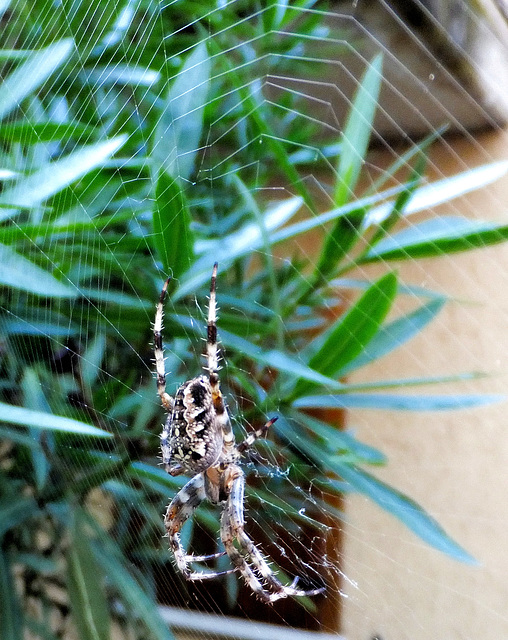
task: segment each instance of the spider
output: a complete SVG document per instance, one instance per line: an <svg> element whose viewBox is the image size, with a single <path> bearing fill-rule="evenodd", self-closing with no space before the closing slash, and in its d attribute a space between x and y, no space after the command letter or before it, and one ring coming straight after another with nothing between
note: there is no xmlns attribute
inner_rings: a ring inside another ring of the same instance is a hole
<svg viewBox="0 0 508 640"><path fill-rule="evenodd" d="M287 587L276 576L263 556L245 530L244 509L245 476L239 464L241 456L258 438L263 437L276 418L270 420L240 443L236 444L227 409L220 389L216 321L216 279L218 266L215 262L211 279L207 331L207 366L203 369L208 373L187 381L179 387L173 399L166 391L166 377L162 339L163 304L170 279L166 280L157 305L154 326L154 350L158 394L168 414L161 436L162 461L167 472L173 476L185 473L193 476L170 502L165 515L165 526L177 567L188 581L203 580L238 571L252 591L263 601L270 603L289 596L311 596L321 593L324 589L303 590L296 587L298 577ZM199 556L187 553L180 540L180 532L183 525L192 515L201 502L206 499L222 508L220 523L220 535L225 552ZM217 572L194 571L189 565L214 559L227 554L234 568L225 571Z"/></svg>

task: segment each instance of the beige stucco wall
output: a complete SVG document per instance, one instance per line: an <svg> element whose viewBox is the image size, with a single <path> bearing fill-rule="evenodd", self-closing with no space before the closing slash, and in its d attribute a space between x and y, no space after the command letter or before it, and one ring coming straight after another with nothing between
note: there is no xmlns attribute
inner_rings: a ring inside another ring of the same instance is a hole
<svg viewBox="0 0 508 640"><path fill-rule="evenodd" d="M416 499L442 524L451 536L479 560L477 567L460 564L430 548L400 524L361 495L348 498L344 570L351 583L344 583L343 633L350 640L369 640L375 636L387 640L469 639L498 640L508 636L508 402L469 411L418 414L408 413L356 411L349 416L349 425L356 428L359 438L382 449L390 457L388 467L373 471L377 476ZM442 291L456 297L420 337L360 374L361 380L484 370L495 375L448 389L508 394L508 244L466 254L399 266L403 280ZM450 142L448 151L441 149L434 157L437 173L451 173L489 161L508 158L508 134L499 132ZM483 190L441 209L449 213L463 213L469 216L508 221L508 177ZM416 392L443 392L443 388L419 388Z"/></svg>

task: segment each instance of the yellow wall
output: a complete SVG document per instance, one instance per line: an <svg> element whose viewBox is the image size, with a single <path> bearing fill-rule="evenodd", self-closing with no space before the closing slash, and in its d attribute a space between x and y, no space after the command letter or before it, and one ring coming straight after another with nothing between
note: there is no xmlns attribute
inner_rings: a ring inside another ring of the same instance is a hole
<svg viewBox="0 0 508 640"><path fill-rule="evenodd" d="M435 551L361 495L348 498L344 570L351 583L343 584L348 597L344 601L343 632L349 640L369 640L377 635L384 640L415 640L469 638L488 640L508 639L508 420L506 403L468 411L418 414L407 413L355 411L349 415L349 425L357 429L358 438L382 449L390 457L388 467L374 471L378 477L413 497L441 523L450 535L482 563L476 567L460 564ZM439 374L478 370L492 372L493 377L448 387L449 391L508 393L508 244L466 254L399 266L403 280L445 292L456 297L420 337L361 373L361 380ZM487 162L508 157L508 134L499 132L451 142L448 151L441 149L434 157L438 173L448 174ZM508 222L508 177L491 186L440 209L444 212ZM416 389L420 393L443 393L443 387Z"/></svg>

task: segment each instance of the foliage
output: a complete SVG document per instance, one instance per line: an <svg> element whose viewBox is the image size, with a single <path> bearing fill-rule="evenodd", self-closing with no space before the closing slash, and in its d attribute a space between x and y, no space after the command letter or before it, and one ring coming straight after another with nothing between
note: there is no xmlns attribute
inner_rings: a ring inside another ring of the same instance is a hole
<svg viewBox="0 0 508 640"><path fill-rule="evenodd" d="M370 192L356 193L368 145L381 81L381 57L368 66L338 144L316 151L316 126L303 117L306 106L292 93L267 101L257 79L277 70L309 75L300 51L320 28L320 13L303 11L311 2L275 5L248 18L233 8L207 12L197 3L170 4L105 2L17 3L4 27L5 41L13 46L2 54L4 83L0 88L0 131L3 189L0 195L1 454L1 638L20 639L26 629L40 638L55 638L65 632L69 611L82 639L110 637L111 596L124 604L115 614L116 623L160 639L173 637L155 612L155 572L172 571L162 538L162 508L183 482L162 472L156 464L161 415L152 374L150 324L164 275L174 274L165 325L170 385L195 375L201 365L195 351L205 325L194 300L205 306L211 266L219 255L220 338L228 359L222 375L228 400L243 423L260 425L268 414L280 416L263 451L275 456L274 441L284 445L285 460L294 479L266 498L260 489L254 495L287 531L299 519L303 485L316 506L311 518L330 509L329 497L349 490L363 493L404 522L425 541L460 560L472 560L417 503L369 475L364 466L382 464L385 456L338 427L336 408L428 410L468 407L495 400L492 396L410 394L403 389L451 377L350 385L344 376L395 350L437 317L445 298L409 289L416 305L408 314L387 320L401 291L395 270L372 282L346 281L345 274L366 263L436 257L506 240L508 227L449 216L407 224L408 216L493 181L506 172L506 164L493 164L428 186L422 173L429 139L411 148ZM331 210L319 213L315 195L305 186L300 169L327 167L336 160ZM301 234L325 229L321 250L314 258L276 258ZM94 494L113 500L114 524L100 524L89 505ZM274 171L297 195L268 203L264 190L272 185ZM358 288L362 292L346 310L339 283ZM62 604L47 585L67 589L68 601ZM214 532L215 518L202 509L200 521ZM408 175L393 188L391 181L405 166ZM33 33L38 33L38 48L32 49ZM140 520L135 536L129 522ZM330 308L339 315L330 324ZM56 610L60 622L48 622Z"/></svg>

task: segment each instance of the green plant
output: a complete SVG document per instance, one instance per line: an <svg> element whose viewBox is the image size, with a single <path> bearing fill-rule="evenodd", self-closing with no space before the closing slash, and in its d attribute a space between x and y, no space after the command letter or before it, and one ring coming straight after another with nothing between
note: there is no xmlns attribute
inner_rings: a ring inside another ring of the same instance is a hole
<svg viewBox="0 0 508 640"><path fill-rule="evenodd" d="M441 256L506 240L508 227L448 216L403 226L409 215L491 182L508 171L506 164L489 165L428 186L424 181L425 153L433 137L409 149L368 192L358 194L358 180L368 147L381 79L381 57L376 57L367 68L339 141L315 153L314 126L295 117L305 109L295 96L274 104L265 100L254 79L271 64L281 64L313 29L319 29L319 15L287 7L259 12L246 27L235 10L209 14L192 2L184 13L156 12L151 2L139 3L127 23L119 17L128 5L104 2L100 38L89 40L87 3L64 3L50 10L45 2L19 4L5 31L19 49L3 52L5 82L0 88L0 135L5 181L0 198L0 326L2 330L0 374L2 451L0 513L2 540L0 560L1 638L21 638L25 628L44 639L61 636L70 615L82 639L109 637L111 611L108 598L113 593L124 605L115 622L162 639L172 637L155 610L155 570L172 571L162 538L161 509L183 482L157 468L158 435L162 418L152 375L150 325L163 276L173 274L165 331L171 385L196 374L201 365L193 346L202 334L194 297L204 305L212 262L220 255L219 334L228 358L223 387L240 422L261 425L267 415L279 415L272 438L284 446L283 457L271 439L261 447L266 456L290 471L273 478L274 490L259 482L249 499L252 510L261 504L271 520L290 532L302 522L321 531L320 514L333 512L329 499L346 491L360 491L399 518L426 542L460 560L472 560L419 505L367 472L364 466L384 464L384 455L338 427L325 411L355 408L425 410L477 406L497 399L491 396L411 394L404 390L447 379L451 376L348 385L347 374L388 353L424 329L446 302L442 295L399 284L397 272L390 270L373 283L345 278L360 264ZM316 198L301 178L300 167L325 166L336 161L333 207L319 214ZM288 255L287 243L312 230L325 230L318 256L279 259L274 249ZM114 502L114 533L94 518L90 502L95 490ZM271 186L274 172L298 195L268 203L263 188ZM398 295L411 295L416 308L392 320L386 319ZM178 55L205 32L203 17L208 16L207 32L219 34L182 57ZM356 300L345 310L341 292L345 287L361 290ZM44 49L29 51L30 35L37 26ZM215 514L201 510L201 524L215 532ZM62 602L47 585L67 590L69 601ZM286 30L292 35L280 44L270 34ZM248 67L248 77L237 72L252 58L264 62ZM242 44L253 23L260 37ZM193 32L164 37L191 23ZM228 580L230 600L235 600L236 581ZM409 174L395 186L387 186L404 170ZM341 311L330 323L329 309ZM263 52L278 52L271 63ZM305 494L309 510L301 513ZM56 610L59 623L48 622ZM206 133L208 147L200 152Z"/></svg>

